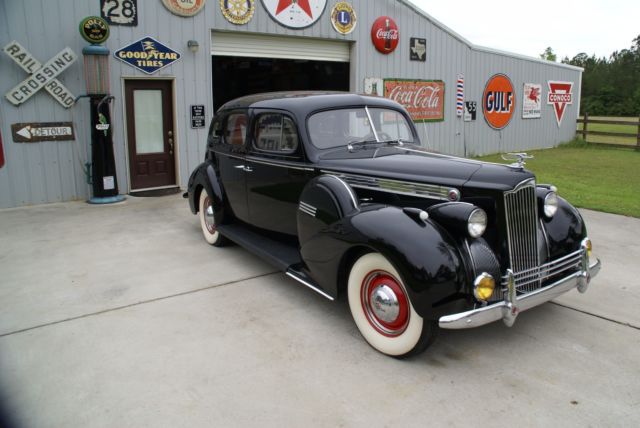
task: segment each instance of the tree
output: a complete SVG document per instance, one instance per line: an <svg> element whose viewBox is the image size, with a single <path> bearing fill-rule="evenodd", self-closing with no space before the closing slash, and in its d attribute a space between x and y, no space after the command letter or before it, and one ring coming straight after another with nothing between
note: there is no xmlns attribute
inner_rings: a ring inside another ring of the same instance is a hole
<svg viewBox="0 0 640 428"><path fill-rule="evenodd" d="M544 52L540 54L540 58L546 60L555 62L557 60L557 56L553 51L552 47L547 47Z"/></svg>

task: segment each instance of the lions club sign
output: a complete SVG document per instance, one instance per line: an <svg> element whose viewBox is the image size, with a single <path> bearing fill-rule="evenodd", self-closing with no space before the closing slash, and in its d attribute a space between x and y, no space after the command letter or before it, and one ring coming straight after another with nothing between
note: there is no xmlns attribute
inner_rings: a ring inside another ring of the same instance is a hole
<svg viewBox="0 0 640 428"><path fill-rule="evenodd" d="M262 0L263 5L271 17L280 24L286 27L294 29L300 29L308 27L314 24L320 17L323 13L327 4L327 0Z"/></svg>
<svg viewBox="0 0 640 428"><path fill-rule="evenodd" d="M514 114L516 101L514 88L509 78L503 74L496 74L490 78L486 85L483 95L482 102L483 113L486 121L491 127L497 130L503 129L507 126Z"/></svg>
<svg viewBox="0 0 640 428"><path fill-rule="evenodd" d="M169 47L150 37L146 37L137 41L114 52L114 56L118 59L148 74L152 74L176 61L180 58L180 54Z"/></svg>
<svg viewBox="0 0 640 428"><path fill-rule="evenodd" d="M548 104L553 106L558 126L560 126L563 118L566 106L572 104L572 92L573 82L548 81L548 87L549 91L547 97L547 104Z"/></svg>

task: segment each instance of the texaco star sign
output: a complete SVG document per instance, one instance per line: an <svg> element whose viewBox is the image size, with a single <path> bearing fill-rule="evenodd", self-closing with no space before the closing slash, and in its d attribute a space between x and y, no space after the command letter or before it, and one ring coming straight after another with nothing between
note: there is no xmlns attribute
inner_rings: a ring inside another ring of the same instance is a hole
<svg viewBox="0 0 640 428"><path fill-rule="evenodd" d="M75 97L56 77L76 61L77 57L75 53L68 47L61 51L43 65L37 60L23 47L17 41L12 41L3 48L4 52L10 57L26 72L31 75L6 93L6 98L13 104L17 106L25 102L36 93L43 88L57 101L66 108L72 107L75 102Z"/></svg>
<svg viewBox="0 0 640 428"><path fill-rule="evenodd" d="M327 0L262 0L265 8L273 19L285 27L296 29L301 29L310 26L316 22L323 13L326 6Z"/></svg>

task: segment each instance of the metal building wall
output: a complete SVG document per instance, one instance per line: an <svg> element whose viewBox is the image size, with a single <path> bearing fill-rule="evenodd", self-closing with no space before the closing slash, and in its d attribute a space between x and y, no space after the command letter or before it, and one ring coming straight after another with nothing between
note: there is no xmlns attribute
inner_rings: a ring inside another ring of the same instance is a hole
<svg viewBox="0 0 640 428"><path fill-rule="evenodd" d="M175 102L175 129L179 185L185 186L190 172L203 158L206 129L191 129L188 115L190 104L205 104L207 120L212 116L212 93L210 43L211 31L236 31L343 40L352 44L351 90L362 92L364 77L424 79L444 80L445 84L445 121L417 124L424 144L431 149L458 155L519 150L550 146L573 138L578 107L580 70L479 49L404 0L350 0L357 13L358 22L355 32L345 36L338 34L331 25L330 11L335 1L329 0L323 15L312 27L301 30L286 29L270 18L260 0L255 1L255 15L247 25L237 26L226 21L220 11L219 2L209 0L201 13L189 18L173 15L157 0L138 0L138 27L112 26L110 38L105 44L112 52L145 36L151 36L182 54L180 60L149 76L114 58L110 58L112 94L117 98L112 105L112 124L118 184L121 194L129 191L123 100L123 78L165 78L174 80ZM6 164L0 171L0 208L87 198L90 192L81 165L87 160L90 135L87 100L82 100L70 109L65 109L43 90L17 108L3 98L6 92L27 76L5 53L0 53L0 121ZM78 34L78 23L88 15L100 15L98 0L1 0L0 5L0 46L16 40L43 63L68 45L78 56L78 60L58 77L76 96L85 93L81 50L86 44ZM455 83L458 72L465 74L465 99L480 102L485 83L490 76L498 72L509 74L516 92L516 112L510 124L502 131L491 130L479 110L476 122L465 122L455 116ZM542 102L542 119L521 119L522 83L541 83L546 94L546 80L566 80L574 82L574 104L567 107L562 127L558 130L552 109ZM18 144L12 141L10 124L20 122L57 122L74 121L77 141ZM395 52L386 56L376 52L371 42L370 32L373 21L381 15L392 16L400 29L400 42ZM409 61L409 37L427 38L427 62ZM201 49L195 54L187 49L187 40L198 40Z"/></svg>

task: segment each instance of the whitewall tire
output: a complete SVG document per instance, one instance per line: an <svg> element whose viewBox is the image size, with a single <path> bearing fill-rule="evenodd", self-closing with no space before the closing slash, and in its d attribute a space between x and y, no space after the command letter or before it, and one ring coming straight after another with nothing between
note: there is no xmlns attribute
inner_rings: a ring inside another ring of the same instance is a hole
<svg viewBox="0 0 640 428"><path fill-rule="evenodd" d="M203 188L200 193L199 202L199 215L202 232L205 240L211 245L218 246L222 246L226 244L226 240L217 229L214 213L213 204L213 200L209 195L206 189Z"/></svg>
<svg viewBox="0 0 640 428"><path fill-rule="evenodd" d="M405 287L398 272L386 258L378 253L369 253L360 257L353 265L350 271L348 282L348 301L353 318L360 332L366 341L375 349L390 356L401 358L422 352L427 346L433 342L437 328L432 322L426 321L416 312L411 303Z"/></svg>

